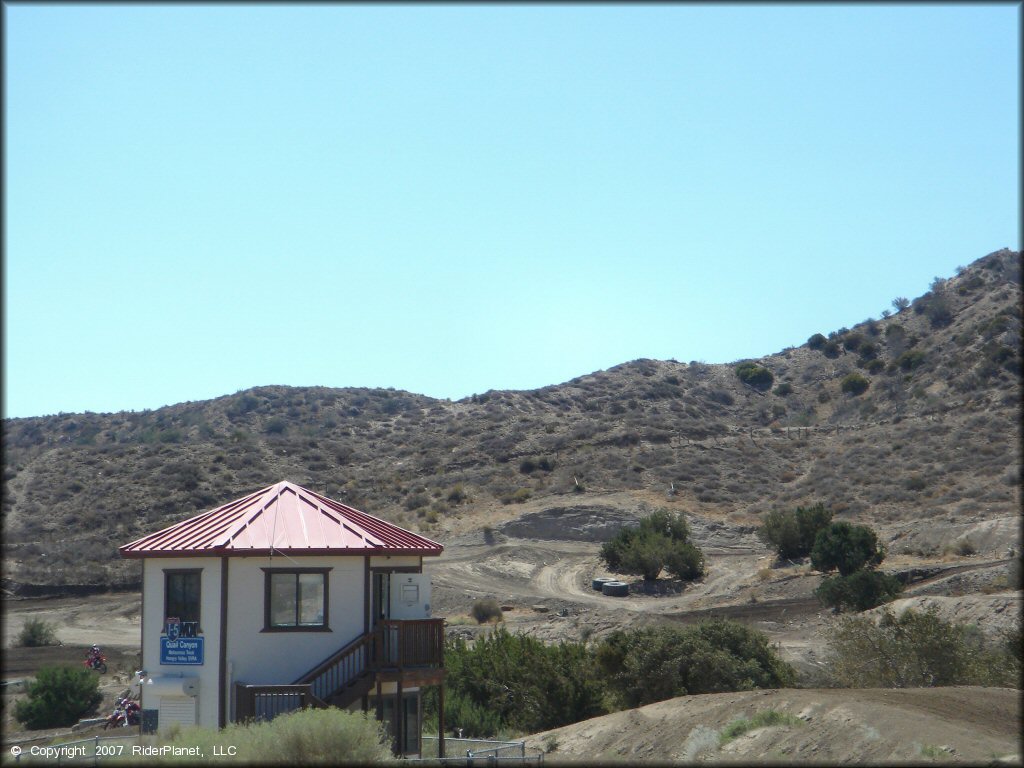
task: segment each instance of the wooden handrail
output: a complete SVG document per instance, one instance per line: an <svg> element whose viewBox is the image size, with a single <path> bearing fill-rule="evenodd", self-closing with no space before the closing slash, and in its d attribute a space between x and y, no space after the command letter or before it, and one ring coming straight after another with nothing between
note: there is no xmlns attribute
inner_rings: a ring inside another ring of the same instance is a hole
<svg viewBox="0 0 1024 768"><path fill-rule="evenodd" d="M298 678L294 684L302 684L311 682L317 677L344 657L353 654L362 646L369 643L373 636L373 632L357 637L348 644Z"/></svg>
<svg viewBox="0 0 1024 768"><path fill-rule="evenodd" d="M295 680L294 685L313 685L312 693L323 700L327 700L366 673L377 669L424 665L443 666L444 654L444 619L426 619L422 620L382 620L372 632L358 637Z"/></svg>
<svg viewBox="0 0 1024 768"><path fill-rule="evenodd" d="M312 686L312 692L321 699L327 700L371 669L370 652L369 644L374 637L371 633L357 638L295 681L298 684L308 684Z"/></svg>

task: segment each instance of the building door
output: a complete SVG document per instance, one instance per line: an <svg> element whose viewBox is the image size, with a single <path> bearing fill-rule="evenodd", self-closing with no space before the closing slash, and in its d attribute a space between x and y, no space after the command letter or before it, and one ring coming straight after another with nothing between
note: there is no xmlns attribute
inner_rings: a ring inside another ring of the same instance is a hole
<svg viewBox="0 0 1024 768"><path fill-rule="evenodd" d="M408 756L420 754L420 738L421 734L420 709L420 692L415 690L410 692L403 692L402 701L402 713L401 733L397 753ZM386 724L388 733L394 740L394 717L396 696L384 694L382 702L383 720Z"/></svg>
<svg viewBox="0 0 1024 768"><path fill-rule="evenodd" d="M390 619L391 613L391 574L387 572L373 571L372 576L372 597L371 601L372 611L370 624L372 632L378 632L382 633L380 646L376 641L371 646L372 659L379 664L391 658L393 645L392 638L392 632L381 625L383 621ZM384 658L378 658L378 648L379 648Z"/></svg>
<svg viewBox="0 0 1024 768"><path fill-rule="evenodd" d="M390 579L391 573L374 571L373 576L371 629L376 627L381 620L389 619L391 615L390 589L391 591Z"/></svg>

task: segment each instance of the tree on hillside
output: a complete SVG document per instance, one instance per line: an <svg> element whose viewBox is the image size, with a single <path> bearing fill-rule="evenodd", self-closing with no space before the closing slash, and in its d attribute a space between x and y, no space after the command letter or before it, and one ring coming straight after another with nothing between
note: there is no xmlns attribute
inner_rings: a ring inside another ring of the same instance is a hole
<svg viewBox="0 0 1024 768"><path fill-rule="evenodd" d="M799 507L794 510L771 510L765 517L757 533L760 539L774 548L781 559L791 559L807 556L811 551L818 532L830 523L833 513L820 503L809 507Z"/></svg>
<svg viewBox="0 0 1024 768"><path fill-rule="evenodd" d="M637 527L624 528L613 538L602 545L600 557L612 571L642 575L645 580L654 581L666 567L678 579L689 580L699 578L704 572L703 553L689 541L689 528L682 514L658 510L641 519Z"/></svg>
<svg viewBox="0 0 1024 768"><path fill-rule="evenodd" d="M874 531L869 527L841 521L831 523L817 534L814 545L810 553L812 566L817 570L825 572L838 570L841 576L848 576L861 568L872 567L881 563L885 556L885 552Z"/></svg>
<svg viewBox="0 0 1024 768"><path fill-rule="evenodd" d="M814 592L823 603L836 611L850 609L859 611L872 608L894 599L902 591L902 585L896 577L873 570L884 560L885 550L873 530L866 526L852 524L845 522L833 522L819 532L811 552L811 561L814 568L824 572L839 570L839 575L826 578Z"/></svg>
<svg viewBox="0 0 1024 768"><path fill-rule="evenodd" d="M856 611L867 610L895 599L902 590L902 584L897 578L879 571L860 569L847 576L836 575L825 579L814 592L824 604L837 610L849 609Z"/></svg>

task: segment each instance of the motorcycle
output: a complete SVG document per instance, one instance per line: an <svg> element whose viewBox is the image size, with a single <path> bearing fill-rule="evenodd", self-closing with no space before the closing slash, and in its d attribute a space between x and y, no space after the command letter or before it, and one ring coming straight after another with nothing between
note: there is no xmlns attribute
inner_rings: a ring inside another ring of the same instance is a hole
<svg viewBox="0 0 1024 768"><path fill-rule="evenodd" d="M113 727L126 727L139 725L141 708L138 702L126 697L117 700L113 713L108 717L103 726L104 730Z"/></svg>
<svg viewBox="0 0 1024 768"><path fill-rule="evenodd" d="M87 669L95 670L103 674L107 672L106 658L102 653L99 647L94 644L90 650L84 664Z"/></svg>

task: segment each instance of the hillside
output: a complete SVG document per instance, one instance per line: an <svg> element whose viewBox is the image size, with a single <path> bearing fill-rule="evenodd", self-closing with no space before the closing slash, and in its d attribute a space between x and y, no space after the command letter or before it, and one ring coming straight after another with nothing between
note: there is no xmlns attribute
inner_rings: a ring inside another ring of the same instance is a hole
<svg viewBox="0 0 1024 768"><path fill-rule="evenodd" d="M68 414L3 420L4 585L13 592L30 592L33 585L129 586L138 583L137 563L120 562L115 547L152 530L285 478L382 517L441 539L534 509L584 504L593 495L624 494L623 509L661 499L696 515L723 519L747 531L770 508L822 500L843 517L880 525L891 551L927 556L950 548L1001 555L1016 540L1020 496L1021 254L1003 249L978 260L890 317L870 319L754 361L773 375L768 384L755 368L745 384L732 364L638 360L531 392L492 391L455 402L395 390L259 387L212 400L137 412Z"/></svg>
<svg viewBox="0 0 1024 768"><path fill-rule="evenodd" d="M530 737L527 742L529 748L550 751L546 761L633 764L649 761L661 764L684 762L721 762L745 764L836 764L849 762L887 765L938 762L964 762L970 764L1020 764L1021 713L1019 691L999 688L956 687L924 689L764 690L681 697L588 720ZM769 710L781 714L790 722L753 728L720 745L719 736L732 723L747 721Z"/></svg>

